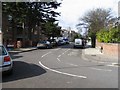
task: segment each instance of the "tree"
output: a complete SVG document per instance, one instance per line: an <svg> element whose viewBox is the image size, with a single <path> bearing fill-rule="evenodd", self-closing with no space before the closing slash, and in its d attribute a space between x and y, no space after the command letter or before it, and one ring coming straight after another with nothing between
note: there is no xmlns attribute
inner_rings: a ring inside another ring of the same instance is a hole
<svg viewBox="0 0 120 90"><path fill-rule="evenodd" d="M54 11L54 9L57 9L60 5L62 3L54 2L4 2L3 4L2 2L3 11L2 9L4 15L5 14L6 16L10 16L12 17L12 21L11 19L13 33L17 30L16 28L19 23L22 27L23 24L23 27L27 27L28 28L23 28L24 31L28 32L28 39L31 40L32 40L32 35L34 31L33 30L37 27L35 26L43 28L45 27L42 27L42 25L48 22L50 22L55 23L53 22L57 21L55 17L56 17L61 14L58 14L60 13ZM38 29L38 33L40 30L41 29Z"/></svg>
<svg viewBox="0 0 120 90"><path fill-rule="evenodd" d="M43 27L44 31L44 34L50 38L51 37L55 37L60 35L60 31L61 29L58 25L58 23L56 24L52 22L49 21L45 23Z"/></svg>
<svg viewBox="0 0 120 90"><path fill-rule="evenodd" d="M85 14L81 19L80 17L80 21L82 21L84 26L85 24L88 28L88 33L92 40L92 47L95 47L96 39L96 33L103 28L107 26L109 21L113 18L111 13L111 9L106 9L99 8L91 10ZM82 24L80 23L79 23L78 26Z"/></svg>

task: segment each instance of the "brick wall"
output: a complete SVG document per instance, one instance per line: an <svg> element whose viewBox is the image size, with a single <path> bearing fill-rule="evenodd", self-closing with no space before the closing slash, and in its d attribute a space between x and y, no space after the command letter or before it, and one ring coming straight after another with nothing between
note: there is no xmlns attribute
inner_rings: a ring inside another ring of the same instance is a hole
<svg viewBox="0 0 120 90"><path fill-rule="evenodd" d="M102 45L103 49L103 53L107 55L116 56L118 56L120 53L120 44L116 43L117 44L111 43L101 43L97 42L96 44L97 45L95 46L100 48Z"/></svg>

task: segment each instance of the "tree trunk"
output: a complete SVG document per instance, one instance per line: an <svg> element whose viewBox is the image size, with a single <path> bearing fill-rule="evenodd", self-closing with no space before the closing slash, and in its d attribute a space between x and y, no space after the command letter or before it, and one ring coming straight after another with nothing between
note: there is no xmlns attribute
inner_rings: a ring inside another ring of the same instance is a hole
<svg viewBox="0 0 120 90"><path fill-rule="evenodd" d="M92 48L95 48L96 44L96 35L93 35L91 36Z"/></svg>

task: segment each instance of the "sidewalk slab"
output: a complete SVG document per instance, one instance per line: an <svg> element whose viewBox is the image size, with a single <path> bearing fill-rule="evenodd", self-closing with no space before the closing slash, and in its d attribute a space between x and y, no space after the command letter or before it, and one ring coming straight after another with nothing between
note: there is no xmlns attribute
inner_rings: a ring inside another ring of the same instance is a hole
<svg viewBox="0 0 120 90"><path fill-rule="evenodd" d="M103 52L102 54L98 48L87 48L84 50L84 54L92 55L103 54Z"/></svg>
<svg viewBox="0 0 120 90"><path fill-rule="evenodd" d="M102 54L98 48L87 48L83 50L83 57L88 60L91 60L105 62L113 62L118 63L118 57L105 55L103 53Z"/></svg>
<svg viewBox="0 0 120 90"><path fill-rule="evenodd" d="M28 48L21 48L9 51L7 52L12 53L18 53L30 51L35 50L38 48L36 47L32 47Z"/></svg>

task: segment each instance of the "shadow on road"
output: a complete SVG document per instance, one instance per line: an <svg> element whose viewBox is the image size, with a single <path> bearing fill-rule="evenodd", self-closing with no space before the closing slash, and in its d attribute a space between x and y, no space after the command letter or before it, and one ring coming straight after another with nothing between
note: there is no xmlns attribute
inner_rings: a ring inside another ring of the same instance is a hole
<svg viewBox="0 0 120 90"><path fill-rule="evenodd" d="M20 61L14 61L13 64L14 64L13 67L13 71L12 75L6 75L2 77L2 82L7 82L11 81L18 80L22 79L27 78L38 76L43 74L47 72L42 68L39 66L34 64L30 64Z"/></svg>
<svg viewBox="0 0 120 90"><path fill-rule="evenodd" d="M13 59L22 58L24 56L17 56L11 55L12 60Z"/></svg>
<svg viewBox="0 0 120 90"><path fill-rule="evenodd" d="M74 44L68 44L60 46L59 47L59 48L68 49L86 49L81 47L75 48L74 48Z"/></svg>
<svg viewBox="0 0 120 90"><path fill-rule="evenodd" d="M15 53L9 53L12 59L22 58L24 56L19 55L19 53L17 52L13 52Z"/></svg>

